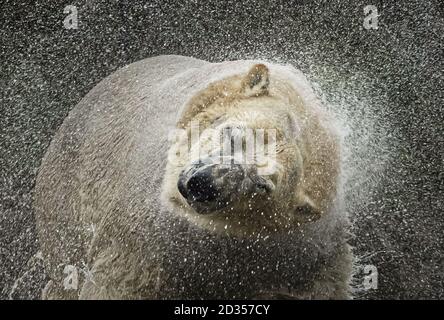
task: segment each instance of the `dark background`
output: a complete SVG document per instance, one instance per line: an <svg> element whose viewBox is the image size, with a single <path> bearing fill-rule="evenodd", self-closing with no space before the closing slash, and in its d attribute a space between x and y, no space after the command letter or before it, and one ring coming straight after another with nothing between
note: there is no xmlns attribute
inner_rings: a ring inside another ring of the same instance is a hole
<svg viewBox="0 0 444 320"><path fill-rule="evenodd" d="M442 0L392 1L241 1L237 0L183 1L38 1L31 3L1 0L0 13L0 298L7 298L15 279L24 273L28 259L38 250L32 206L32 191L40 161L55 132L67 114L94 85L120 67L143 58L163 54L181 54L212 61L252 58L261 58L294 64L316 82L327 98L335 99L339 87L365 96L378 122L383 120L391 142L387 146L393 156L386 171L380 177L378 186L352 214L356 238L351 241L362 263L376 265L379 272L379 288L359 295L363 298L444 298L443 173L443 111L444 67L443 63L444 7ZM44 275L40 273L30 279L26 289L16 291L11 298L37 298ZM367 30L362 27L364 17L363 8L368 4L376 5L380 13L378 30ZM68 3L78 7L79 27L76 31L63 28L64 8ZM368 157L377 162L377 155L368 153Z"/></svg>

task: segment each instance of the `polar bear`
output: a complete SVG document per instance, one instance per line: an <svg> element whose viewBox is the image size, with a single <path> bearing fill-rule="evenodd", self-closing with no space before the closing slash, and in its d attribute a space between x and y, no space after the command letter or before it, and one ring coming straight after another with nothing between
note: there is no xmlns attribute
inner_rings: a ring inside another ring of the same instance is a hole
<svg viewBox="0 0 444 320"><path fill-rule="evenodd" d="M341 142L332 117L323 109L303 75L294 68L261 61L236 61L213 63L183 56L160 56L139 61L119 70L99 83L69 114L53 140L42 162L35 187L35 203L37 226L42 253L50 280L43 291L43 299L216 299L262 298L339 299L351 297L349 285L353 259L347 240L348 219L342 207L341 180Z"/></svg>

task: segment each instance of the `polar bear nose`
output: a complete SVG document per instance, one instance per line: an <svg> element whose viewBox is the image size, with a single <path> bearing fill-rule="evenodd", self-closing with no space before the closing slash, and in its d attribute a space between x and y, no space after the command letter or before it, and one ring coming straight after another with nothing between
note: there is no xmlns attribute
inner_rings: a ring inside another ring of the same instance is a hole
<svg viewBox="0 0 444 320"><path fill-rule="evenodd" d="M211 167L207 167L193 173L186 183L180 180L179 179L178 187L179 191L183 197L189 200L197 202L208 202L216 200L219 194L219 193L216 187Z"/></svg>
<svg viewBox="0 0 444 320"><path fill-rule="evenodd" d="M177 184L178 190L187 203L199 214L211 213L224 208L246 197L252 197L270 194L274 188L274 184L266 178L259 176L254 168L250 168L236 164L219 164L199 162L186 167L180 174Z"/></svg>
<svg viewBox="0 0 444 320"><path fill-rule="evenodd" d="M206 202L215 200L218 196L218 192L214 185L214 181L210 170L202 170L197 172L191 176L187 183L188 197L191 196L194 201L201 202Z"/></svg>

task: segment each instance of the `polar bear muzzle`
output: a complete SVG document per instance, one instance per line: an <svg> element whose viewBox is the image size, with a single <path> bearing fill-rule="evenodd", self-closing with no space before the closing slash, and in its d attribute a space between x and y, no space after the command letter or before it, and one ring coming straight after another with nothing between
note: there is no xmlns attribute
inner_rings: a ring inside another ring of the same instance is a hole
<svg viewBox="0 0 444 320"><path fill-rule="evenodd" d="M205 214L212 213L235 204L245 197L253 197L271 193L274 189L274 184L265 177L258 175L255 167L251 166L236 164L206 164L201 162L192 164L181 172L177 184L180 193L191 207L199 214Z"/></svg>

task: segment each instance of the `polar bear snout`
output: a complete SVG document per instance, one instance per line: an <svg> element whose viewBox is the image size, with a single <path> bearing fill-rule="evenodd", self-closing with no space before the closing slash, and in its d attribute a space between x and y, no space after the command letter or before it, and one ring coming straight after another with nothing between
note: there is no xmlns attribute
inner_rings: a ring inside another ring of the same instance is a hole
<svg viewBox="0 0 444 320"><path fill-rule="evenodd" d="M202 169L192 170L192 174L187 176L188 175L182 174L178 183L178 187L180 192L184 198L192 202L211 202L216 200L220 196L220 192L216 186L216 182L213 176L212 168L208 166Z"/></svg>
<svg viewBox="0 0 444 320"><path fill-rule="evenodd" d="M232 191L236 189L241 182L244 174L240 166L234 165L205 165L201 163L193 164L181 172L178 182L178 190L188 203L196 212L201 214L214 212L228 205L232 199Z"/></svg>
<svg viewBox="0 0 444 320"><path fill-rule="evenodd" d="M211 213L224 208L238 201L241 197L272 192L274 188L273 184L265 178L252 173L257 170L236 164L205 164L200 163L192 165L181 172L177 184L180 194L195 211L200 214Z"/></svg>

